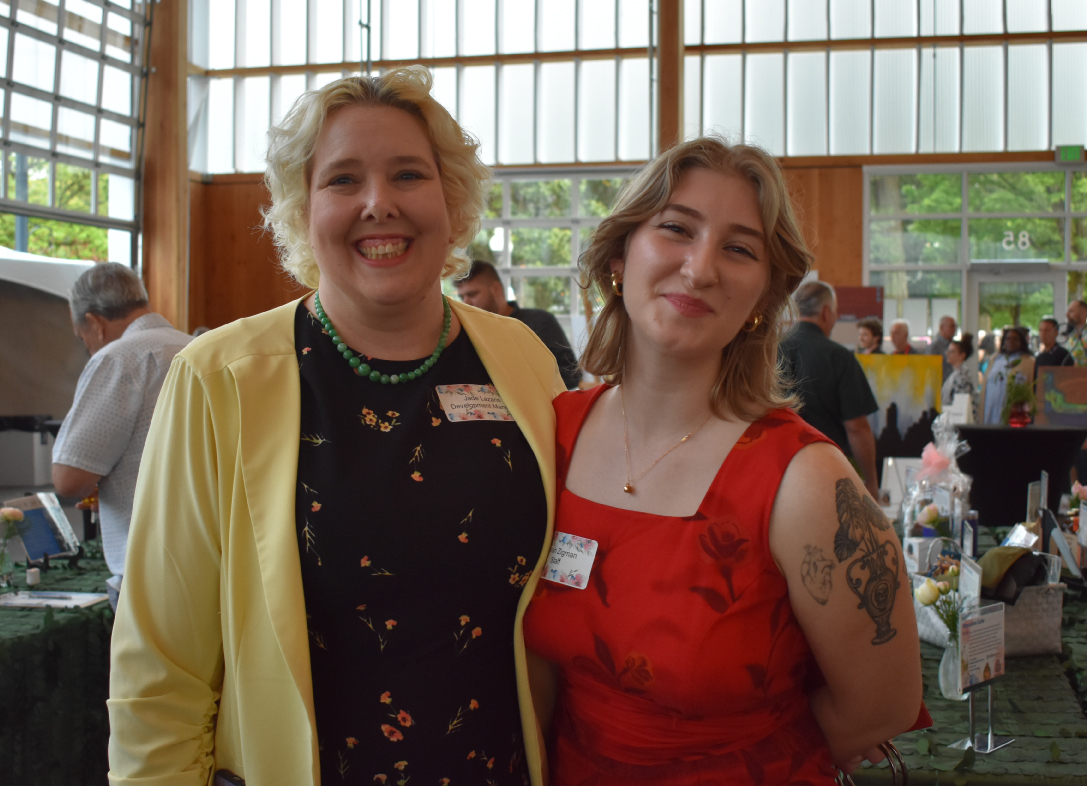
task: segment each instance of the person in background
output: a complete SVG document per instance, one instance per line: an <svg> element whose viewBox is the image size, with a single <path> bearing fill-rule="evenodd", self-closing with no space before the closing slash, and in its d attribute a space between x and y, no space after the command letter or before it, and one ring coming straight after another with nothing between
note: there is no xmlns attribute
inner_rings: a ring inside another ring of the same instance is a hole
<svg viewBox="0 0 1087 786"><path fill-rule="evenodd" d="M1073 300L1070 304L1066 313L1068 322L1061 334L1061 344L1071 355L1076 366L1082 366L1087 365L1087 346L1085 342L1087 338L1084 334L1087 327L1087 304L1082 300Z"/></svg>
<svg viewBox="0 0 1087 786"><path fill-rule="evenodd" d="M983 423L988 424L1001 424L1003 407L1008 386L1011 381L1025 382L1034 380L1034 360L1029 349L1029 333L1025 327L1007 325L1003 330L999 349L989 366L982 389L982 405Z"/></svg>
<svg viewBox="0 0 1087 786"><path fill-rule="evenodd" d="M553 398L564 390L554 359L528 327L443 297L442 280L468 268L464 252L478 231L490 171L479 161L479 147L432 95L431 73L417 65L335 81L301 96L269 137L265 223L273 233L284 267L307 292L292 303L211 331L176 358L163 389L137 489L124 594L113 629L108 701L110 782L206 786L221 768L256 786L481 783L500 768L504 783L543 785L541 741L531 700L521 622L552 540L555 483Z"/></svg>
<svg viewBox="0 0 1087 786"><path fill-rule="evenodd" d="M92 355L79 378L72 406L64 420L53 448L52 480L59 496L87 498L97 489L104 558L113 576L106 582L111 603L115 609L122 580L137 474L156 402L173 357L193 339L172 327L166 319L150 309L147 292L137 273L119 263L103 263L90 268L76 280L69 297L74 332Z"/></svg>
<svg viewBox="0 0 1087 786"><path fill-rule="evenodd" d="M968 394L971 399L971 407L973 418L976 422L976 403L975 394L976 386L964 362L973 354L973 334L964 332L959 339L951 339L945 352L945 358L952 370L943 383L941 396L944 409L951 405L956 394Z"/></svg>
<svg viewBox="0 0 1087 786"><path fill-rule="evenodd" d="M858 339L857 354L885 354L882 348L883 336L883 323L877 318L871 317L858 320Z"/></svg>
<svg viewBox="0 0 1087 786"><path fill-rule="evenodd" d="M933 339L927 350L927 354L934 355L941 355L943 360L942 367L943 379L947 380L952 371L952 366L947 362L946 351L957 330L956 320L950 316L942 316L939 322L937 334Z"/></svg>
<svg viewBox="0 0 1087 786"><path fill-rule="evenodd" d="M486 261L475 261L472 265L467 275L455 282L458 295L465 304L504 316L514 318L528 325L554 355L564 382L568 389L575 389L581 380L581 375L575 355L559 322L550 312L540 309L521 308L516 301L507 301L500 277L494 266Z"/></svg>
<svg viewBox="0 0 1087 786"><path fill-rule="evenodd" d="M1040 346L1039 351L1035 357L1035 378L1040 367L1047 366L1068 366L1075 365L1073 357L1069 351L1057 343L1059 332L1059 325L1055 317L1047 315L1040 320L1038 328L1038 337Z"/></svg>
<svg viewBox="0 0 1087 786"><path fill-rule="evenodd" d="M586 370L610 381L591 390L566 392L557 398L559 491L554 568L537 591L525 619L526 646L552 666L556 685L551 762L551 786L681 786L803 783L832 786L835 763L852 770L882 740L906 730L918 714L922 690L913 602L896 535L838 448L798 417L780 375L776 347L792 291L811 262L777 162L760 149L703 137L674 146L629 179L581 259L582 272L606 297L582 356ZM591 567L579 559L573 578L563 569L564 551L595 550ZM879 597L852 590L845 578L863 561L863 578Z"/></svg>
<svg viewBox="0 0 1087 786"><path fill-rule="evenodd" d="M793 296L799 313L797 321L781 342L779 352L786 370L786 374L801 402L800 416L809 424L833 440L847 456L852 457L869 492L878 500L879 492L876 471L876 446L868 416L879 409L865 375L854 355L829 337L838 317L835 292L830 285L816 280L800 285Z"/></svg>
<svg viewBox="0 0 1087 786"><path fill-rule="evenodd" d="M897 319L892 323L889 336L893 346L893 350L892 354L898 355L903 354L915 354L916 351L909 342L910 332L910 326L908 321L904 319Z"/></svg>

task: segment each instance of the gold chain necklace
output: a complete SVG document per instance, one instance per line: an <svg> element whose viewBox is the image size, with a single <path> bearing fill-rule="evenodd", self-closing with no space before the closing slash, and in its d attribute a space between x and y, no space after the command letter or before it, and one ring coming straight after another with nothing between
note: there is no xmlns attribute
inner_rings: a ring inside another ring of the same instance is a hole
<svg viewBox="0 0 1087 786"><path fill-rule="evenodd" d="M627 481L623 487L624 493L635 494L634 483L642 478L671 452L687 441L707 423L713 415L712 411L698 426L683 437L641 472L631 478L629 447L629 442L625 409L625 398L622 386L620 384L621 403L623 423Z"/></svg>

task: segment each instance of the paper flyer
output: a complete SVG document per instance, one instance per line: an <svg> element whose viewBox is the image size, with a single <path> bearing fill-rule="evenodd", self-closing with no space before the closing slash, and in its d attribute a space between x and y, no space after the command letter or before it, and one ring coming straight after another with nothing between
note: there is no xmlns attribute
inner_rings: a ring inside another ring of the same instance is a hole
<svg viewBox="0 0 1087 786"><path fill-rule="evenodd" d="M996 603L972 610L964 610L960 624L960 684L962 692L968 692L987 685L1004 674L1005 653L1004 648L1004 603Z"/></svg>

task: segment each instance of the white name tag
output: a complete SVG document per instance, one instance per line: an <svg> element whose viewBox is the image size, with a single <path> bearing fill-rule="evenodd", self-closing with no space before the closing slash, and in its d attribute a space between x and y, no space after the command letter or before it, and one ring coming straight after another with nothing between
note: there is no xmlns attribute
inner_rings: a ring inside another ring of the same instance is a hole
<svg viewBox="0 0 1087 786"><path fill-rule="evenodd" d="M549 558L543 572L543 578L561 584L581 589L586 588L598 546L597 541L555 531L554 538Z"/></svg>
<svg viewBox="0 0 1087 786"><path fill-rule="evenodd" d="M490 385L460 384L456 385L440 385L435 387L442 408L450 422L482 421L513 421L514 419L494 386Z"/></svg>

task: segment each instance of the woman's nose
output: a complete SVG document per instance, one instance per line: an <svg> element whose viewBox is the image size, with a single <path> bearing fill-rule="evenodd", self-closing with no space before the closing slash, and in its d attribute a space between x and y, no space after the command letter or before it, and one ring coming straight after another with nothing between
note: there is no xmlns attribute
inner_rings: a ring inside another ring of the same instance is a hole
<svg viewBox="0 0 1087 786"><path fill-rule="evenodd" d="M366 182L360 192L360 215L363 220L371 219L380 221L395 217L399 214L396 205L395 192L391 185L382 179L371 179Z"/></svg>
<svg viewBox="0 0 1087 786"><path fill-rule="evenodd" d="M704 288L718 283L719 275L716 263L717 259L716 250L706 243L696 243L689 247L686 260L681 271L690 286L694 289Z"/></svg>

